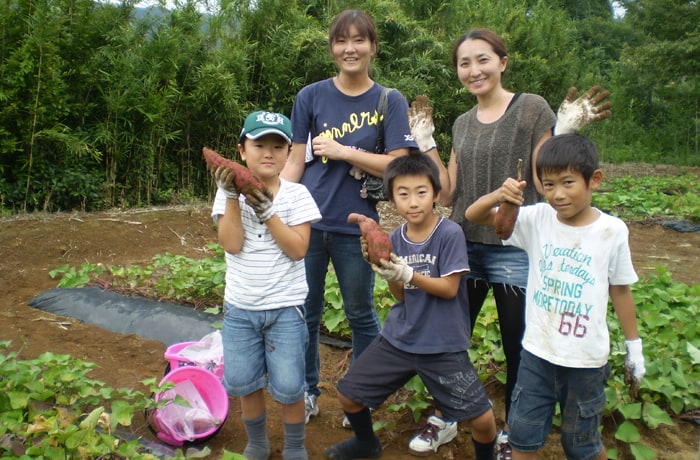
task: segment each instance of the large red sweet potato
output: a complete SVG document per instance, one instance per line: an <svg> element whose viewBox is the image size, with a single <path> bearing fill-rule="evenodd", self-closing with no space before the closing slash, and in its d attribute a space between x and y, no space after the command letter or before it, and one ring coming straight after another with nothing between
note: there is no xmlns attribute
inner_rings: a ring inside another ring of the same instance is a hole
<svg viewBox="0 0 700 460"><path fill-rule="evenodd" d="M494 227L497 238L504 240L509 238L512 234L519 211L519 206L509 202L504 202L500 204L494 219ZM522 179L522 159L519 158L517 168L517 179L520 183Z"/></svg>
<svg viewBox="0 0 700 460"><path fill-rule="evenodd" d="M227 168L235 173L234 183L237 190L244 195L255 195L260 192L266 193L266 188L252 173L248 168L234 161L225 158L215 151L203 146L203 155L209 169L213 170L220 166Z"/></svg>
<svg viewBox="0 0 700 460"><path fill-rule="evenodd" d="M364 215L357 213L352 213L348 215L348 223L355 223L359 225L362 236L367 241L367 249L370 262L380 266L380 259L389 261L392 250L392 246L388 235L379 225L376 221Z"/></svg>

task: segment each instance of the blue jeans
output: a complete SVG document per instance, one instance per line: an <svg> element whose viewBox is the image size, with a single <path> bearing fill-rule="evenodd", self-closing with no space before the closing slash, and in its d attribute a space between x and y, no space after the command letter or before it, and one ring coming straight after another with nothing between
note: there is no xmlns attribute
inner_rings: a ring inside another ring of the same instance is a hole
<svg viewBox="0 0 700 460"><path fill-rule="evenodd" d="M362 257L360 241L358 236L312 229L308 251L305 258L306 275L309 291L306 300L306 319L309 335L309 340L306 352L306 381L308 394L321 395L318 387L320 366L319 349L320 326L325 302L325 280L330 260L332 262L343 300L344 310L352 332L353 360L357 358L369 345L378 333L380 328L380 323L374 304L374 293L375 275L370 266Z"/></svg>
<svg viewBox="0 0 700 460"><path fill-rule="evenodd" d="M512 396L511 408L507 418L509 427L509 442L514 449L523 452L535 452L543 448L552 425L552 418L555 413L555 404L559 403L561 411L561 442L567 459L578 460L594 459L601 453L603 446L600 434L598 430L606 402L605 388L610 369L608 364L598 368L568 368L551 363L523 350L518 376L518 382Z"/></svg>
<svg viewBox="0 0 700 460"><path fill-rule="evenodd" d="M303 398L305 388L304 379L304 356L307 340L307 334L301 306L259 311L243 310L225 303L225 314L223 322L222 338L224 355L224 377L223 382L229 394L235 396L245 396L267 386L274 399L283 404L292 404Z"/></svg>

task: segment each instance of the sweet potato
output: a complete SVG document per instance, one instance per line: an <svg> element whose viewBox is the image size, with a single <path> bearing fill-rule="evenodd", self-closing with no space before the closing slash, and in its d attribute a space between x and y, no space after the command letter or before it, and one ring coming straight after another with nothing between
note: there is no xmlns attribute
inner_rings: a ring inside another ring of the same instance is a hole
<svg viewBox="0 0 700 460"><path fill-rule="evenodd" d="M261 192L267 194L266 188L252 173L248 168L234 161L228 159L222 156L215 151L203 146L203 155L209 169L213 170L221 166L233 171L235 174L234 184L239 193L246 195L255 195Z"/></svg>
<svg viewBox="0 0 700 460"><path fill-rule="evenodd" d="M355 223L359 225L362 236L367 241L367 250L370 262L380 266L380 259L389 261L392 250L392 246L388 235L379 225L376 221L364 215L357 213L352 213L348 215L348 223Z"/></svg>
<svg viewBox="0 0 700 460"><path fill-rule="evenodd" d="M498 210L494 219L494 228L497 237L502 240L508 239L512 234L519 210L519 206L509 202L504 202L499 205ZM517 166L517 179L520 183L522 179L522 159L519 159Z"/></svg>

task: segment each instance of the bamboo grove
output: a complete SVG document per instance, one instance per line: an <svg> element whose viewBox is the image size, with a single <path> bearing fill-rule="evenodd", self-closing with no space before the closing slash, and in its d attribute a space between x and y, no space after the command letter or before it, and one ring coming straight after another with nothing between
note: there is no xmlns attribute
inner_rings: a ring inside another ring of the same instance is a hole
<svg viewBox="0 0 700 460"><path fill-rule="evenodd" d="M642 161L700 165L700 9L695 1L661 0L620 1L615 9L605 0L526 1L522 0L372 0L368 1L222 0L216 4L195 0L144 7L128 0L117 3L98 3L92 0L0 0L0 212L84 210L166 204L211 197L212 186L201 156L203 145L235 158L237 138L244 116L253 109L269 109L289 114L295 95L304 85L333 75L334 69L328 54L327 31L332 16L351 6L369 11L378 23L380 42L372 76L383 85L399 88L409 100L427 93L436 111L436 137L445 158L450 152L451 122L475 102L461 87L450 64L451 43L469 28L485 25L506 38L510 57L505 85L515 91L541 93L555 110L570 85L582 90L597 83L612 91L613 118L586 131L598 144L605 161Z"/></svg>

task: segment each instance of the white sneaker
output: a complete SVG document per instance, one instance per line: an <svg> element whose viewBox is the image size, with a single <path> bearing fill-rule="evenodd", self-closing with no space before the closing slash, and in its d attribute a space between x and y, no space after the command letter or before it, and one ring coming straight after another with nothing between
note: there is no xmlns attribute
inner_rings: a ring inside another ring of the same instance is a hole
<svg viewBox="0 0 700 460"><path fill-rule="evenodd" d="M512 460L512 449L508 441L508 433L502 430L498 434L496 440L496 460Z"/></svg>
<svg viewBox="0 0 700 460"><path fill-rule="evenodd" d="M448 422L435 415L432 415L428 418L427 423L421 431L415 436L411 440L409 444L409 450L411 454L421 456L428 455L437 451L440 446L453 440L457 434L457 421Z"/></svg>
<svg viewBox="0 0 700 460"><path fill-rule="evenodd" d="M318 416L320 412L317 401L317 395L310 395L305 392L305 423L308 424L311 418Z"/></svg>

